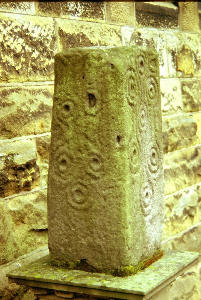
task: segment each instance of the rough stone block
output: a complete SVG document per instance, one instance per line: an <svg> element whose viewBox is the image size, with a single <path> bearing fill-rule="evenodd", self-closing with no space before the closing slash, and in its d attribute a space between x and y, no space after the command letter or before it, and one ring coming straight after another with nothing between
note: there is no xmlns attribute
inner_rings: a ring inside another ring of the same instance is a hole
<svg viewBox="0 0 201 300"><path fill-rule="evenodd" d="M198 2L196 1L187 1L185 2L178 2L179 6L180 13L179 14L179 26L181 30L195 32L199 32L199 23L198 6Z"/></svg>
<svg viewBox="0 0 201 300"><path fill-rule="evenodd" d="M42 188L47 187L47 180L49 161L49 155L50 137L50 133L49 135L38 137L36 139L37 155L38 153L37 159L37 163L39 167L40 171L40 178L41 184L40 184Z"/></svg>
<svg viewBox="0 0 201 300"><path fill-rule="evenodd" d="M169 2L143 2L137 1L135 5L136 5L136 20L139 25L142 26L148 27L165 28L165 29L174 28L174 29L178 27L178 9L173 3Z"/></svg>
<svg viewBox="0 0 201 300"><path fill-rule="evenodd" d="M39 168L36 161L37 160L36 153L36 147L35 140L28 139L26 140L0 142L0 197L5 197L24 191L28 191L40 185L40 177Z"/></svg>
<svg viewBox="0 0 201 300"><path fill-rule="evenodd" d="M201 242L200 238L201 234L201 223L199 223L195 225L182 232L175 236L174 236L166 241L163 242L163 248L167 250L168 249L172 250L171 249L175 250L178 249L181 251L195 251L200 253L201 255Z"/></svg>
<svg viewBox="0 0 201 300"><path fill-rule="evenodd" d="M102 1L71 1L67 2L62 2L61 5L62 14L63 16L67 16L75 18L91 20L93 21L98 20L104 20L105 18L105 3Z"/></svg>
<svg viewBox="0 0 201 300"><path fill-rule="evenodd" d="M0 45L1 49L0 58L0 82L22 81L22 82L26 81L53 80L53 61L55 49L55 36L53 19L33 16L20 15L16 14L0 13Z"/></svg>
<svg viewBox="0 0 201 300"><path fill-rule="evenodd" d="M135 17L134 2L130 1L106 1L106 21L109 23L125 24L130 25L134 25L135 23Z"/></svg>
<svg viewBox="0 0 201 300"><path fill-rule="evenodd" d="M14 241L12 233L10 229L10 218L7 212L7 205L5 201L1 200L0 201L0 265L3 264L4 264L13 259L13 247L17 246L16 245L16 243Z"/></svg>
<svg viewBox="0 0 201 300"><path fill-rule="evenodd" d="M142 46L155 49L158 53L159 57L159 61L160 75L162 77L168 77L169 73L166 44L165 37L166 32L154 29L142 28L143 29L138 29L134 31L131 37L130 44L131 45L135 45Z"/></svg>
<svg viewBox="0 0 201 300"><path fill-rule="evenodd" d="M12 247L13 255L13 259L19 256L34 250L41 246L47 244L47 201L46 190L42 190L31 193L28 193L24 195L20 195L7 200L7 213L10 218L10 230L14 239L15 247Z"/></svg>
<svg viewBox="0 0 201 300"><path fill-rule="evenodd" d="M165 194L170 194L175 192L190 185L196 184L201 181L201 149L200 145L195 147L187 148L168 153L164 155L164 164L165 186Z"/></svg>
<svg viewBox="0 0 201 300"><path fill-rule="evenodd" d="M180 80L176 78L163 78L160 80L161 96L161 103L162 111L164 114L168 114L182 111L183 107L182 101L181 88Z"/></svg>
<svg viewBox="0 0 201 300"><path fill-rule="evenodd" d="M161 198L163 194L162 149L162 138L159 78L157 56L154 51L145 51L137 48L127 47L97 49L89 48L71 49L56 56L55 67L55 92L54 96L48 191L49 227L49 247L52 257L66 262L71 261L86 260L88 264L100 270L116 268L120 266L135 265L144 258L150 257L160 246L163 217L163 202Z"/></svg>
<svg viewBox="0 0 201 300"><path fill-rule="evenodd" d="M57 19L58 32L59 42L59 47L61 51L66 50L69 48L78 47L101 46L122 46L121 33L120 28L114 25L102 24L86 22L81 22L83 21L78 22L73 20L66 20L62 19L62 20Z"/></svg>
<svg viewBox="0 0 201 300"><path fill-rule="evenodd" d="M200 34L193 34L181 32L164 32L164 39L166 42L167 57L169 69L169 77L190 77L195 76L197 77L201 75L201 54L200 52L201 38Z"/></svg>
<svg viewBox="0 0 201 300"><path fill-rule="evenodd" d="M200 296L198 288L200 284L198 281L197 265L190 267L184 272L178 276L170 283L163 289L154 295L153 297L149 298L149 300L177 300L184 299L199 300Z"/></svg>
<svg viewBox="0 0 201 300"><path fill-rule="evenodd" d="M201 91L200 93L201 87L201 80L197 79L192 79L194 80L182 80L181 82L182 92L183 110L187 112L191 112L200 111L201 109Z"/></svg>
<svg viewBox="0 0 201 300"><path fill-rule="evenodd" d="M200 112L194 113L193 112L193 116L196 122L197 128L197 135L199 139L199 144L201 144L201 110Z"/></svg>
<svg viewBox="0 0 201 300"><path fill-rule="evenodd" d="M201 184L199 184L192 186L168 196L165 197L165 219L163 231L163 240L164 240L185 230L199 222L201 215Z"/></svg>
<svg viewBox="0 0 201 300"><path fill-rule="evenodd" d="M0 229L0 264L6 263L13 260L19 256L31 251L47 243L47 221L46 194L46 190L43 190L32 193L20 195L9 199L5 202L1 201L0 204L0 226L3 230Z"/></svg>
<svg viewBox="0 0 201 300"><path fill-rule="evenodd" d="M196 121L192 115L180 114L179 114L171 116L163 117L163 148L165 153L181 149L187 147L192 146L199 143L199 139L197 135L197 125Z"/></svg>
<svg viewBox="0 0 201 300"><path fill-rule="evenodd" d="M68 293L60 291L55 291L56 296L64 298L68 298L69 299L74 298L74 293ZM77 300L77 297L76 298Z"/></svg>
<svg viewBox="0 0 201 300"><path fill-rule="evenodd" d="M5 1L1 1L0 4L0 11L7 12L21 13L28 14L34 14L35 12L34 2L23 2L11 1L7 2Z"/></svg>
<svg viewBox="0 0 201 300"><path fill-rule="evenodd" d="M0 99L1 97L0 106L0 139L7 139L19 136L22 136L39 134L50 131L51 115L52 106L53 88L52 86L14 86L12 87L0 87Z"/></svg>

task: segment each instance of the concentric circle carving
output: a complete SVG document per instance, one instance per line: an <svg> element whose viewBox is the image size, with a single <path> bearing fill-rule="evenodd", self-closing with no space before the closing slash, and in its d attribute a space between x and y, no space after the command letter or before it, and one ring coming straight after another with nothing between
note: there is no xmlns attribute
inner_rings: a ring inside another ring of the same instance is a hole
<svg viewBox="0 0 201 300"><path fill-rule="evenodd" d="M61 146L56 149L54 154L53 155L54 164L55 174L57 177L57 178L62 180L65 181L68 179L69 169L71 168L72 162L72 157L65 147L63 146Z"/></svg>
<svg viewBox="0 0 201 300"><path fill-rule="evenodd" d="M133 139L130 144L129 149L130 147L130 169L132 174L136 174L139 170L140 163L139 160L139 146L137 140L135 140Z"/></svg>
<svg viewBox="0 0 201 300"><path fill-rule="evenodd" d="M151 212L153 200L153 187L151 183L152 182L148 180L144 185L143 184L141 189L140 196L140 201L141 205L144 215L149 215Z"/></svg>
<svg viewBox="0 0 201 300"><path fill-rule="evenodd" d="M160 152L159 148L157 144L153 145L148 149L148 168L149 172L153 175L157 175L158 172L160 168Z"/></svg>
<svg viewBox="0 0 201 300"><path fill-rule="evenodd" d="M158 61L156 56L154 55L150 55L149 57L149 61L148 65L149 69L152 73L157 73L158 71Z"/></svg>
<svg viewBox="0 0 201 300"><path fill-rule="evenodd" d="M153 77L149 77L147 80L147 90L148 96L151 100L155 98L158 94L158 85L156 79Z"/></svg>
<svg viewBox="0 0 201 300"><path fill-rule="evenodd" d="M99 153L95 152L91 152L89 155L88 169L87 173L93 177L97 178L101 176L102 166L103 166L102 161L102 157Z"/></svg>
<svg viewBox="0 0 201 300"><path fill-rule="evenodd" d="M139 121L139 129L142 133L143 132L146 130L147 120L147 109L145 104L141 104L139 108L139 114L138 119L139 117L138 121L139 119L138 123Z"/></svg>
<svg viewBox="0 0 201 300"><path fill-rule="evenodd" d="M74 105L75 105L73 100L71 99L67 99L61 100L63 99L59 99L55 101L56 103L55 105L56 107L54 115L55 118L58 123L65 126L68 126L69 121L73 116L74 109Z"/></svg>
<svg viewBox="0 0 201 300"><path fill-rule="evenodd" d="M143 54L141 54L137 57L137 61L139 73L142 77L145 73L145 68L146 70L145 62L145 58Z"/></svg>
<svg viewBox="0 0 201 300"><path fill-rule="evenodd" d="M87 185L80 179L71 187L68 187L68 203L75 209L79 210L88 209L91 205L90 191L89 190Z"/></svg>
<svg viewBox="0 0 201 300"><path fill-rule="evenodd" d="M139 95L139 86L138 81L134 72L132 69L129 69L128 72L128 103L131 105L136 105L136 104L139 100L138 101Z"/></svg>

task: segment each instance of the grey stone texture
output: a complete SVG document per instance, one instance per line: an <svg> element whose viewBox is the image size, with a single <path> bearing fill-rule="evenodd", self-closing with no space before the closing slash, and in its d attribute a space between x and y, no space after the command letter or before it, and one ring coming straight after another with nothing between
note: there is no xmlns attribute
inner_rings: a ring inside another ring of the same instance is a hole
<svg viewBox="0 0 201 300"><path fill-rule="evenodd" d="M122 278L104 274L95 274L78 270L67 270L64 268L53 266L50 264L48 256L40 259L29 265L10 272L8 276L13 281L29 286L65 291L66 292L73 292L87 295L112 299L114 298L123 299L146 300L150 299L155 300L166 300L189 299L196 300L200 299L198 294L196 269L198 265L198 261L199 253L182 251L167 251L164 256L143 271L131 276ZM76 296L74 299L78 299Z"/></svg>
<svg viewBox="0 0 201 300"><path fill-rule="evenodd" d="M84 259L90 265L100 270L111 269L129 265L135 265L144 259L152 256L160 247L163 217L162 127L161 120L159 76L157 55L154 51L131 47L99 48L76 48L57 55L55 61L55 90L54 97L49 171L48 194L49 247L52 258L65 262L73 262Z"/></svg>

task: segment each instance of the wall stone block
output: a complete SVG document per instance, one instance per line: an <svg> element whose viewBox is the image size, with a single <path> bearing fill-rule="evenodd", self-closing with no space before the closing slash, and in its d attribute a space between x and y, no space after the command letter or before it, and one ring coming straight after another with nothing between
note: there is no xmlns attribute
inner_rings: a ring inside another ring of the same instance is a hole
<svg viewBox="0 0 201 300"><path fill-rule="evenodd" d="M167 58L166 43L164 37L166 33L167 32L157 30L155 29L141 28L134 31L131 37L130 44L131 45L136 45L143 46L149 48L153 48L158 52L159 58L160 76L163 77L168 77L168 67Z"/></svg>
<svg viewBox="0 0 201 300"><path fill-rule="evenodd" d="M189 77L196 76L196 77L201 75L201 54L199 50L201 43L201 39L200 34L193 34L181 32L164 32L164 38L166 42L168 63L169 67L169 77Z"/></svg>
<svg viewBox="0 0 201 300"><path fill-rule="evenodd" d="M135 17L134 2L132 1L121 1L123 2L117 1L106 1L106 21L109 23L125 24L130 25L134 25L135 23Z"/></svg>
<svg viewBox="0 0 201 300"><path fill-rule="evenodd" d="M33 16L27 16L18 14L12 15L14 14L0 13L0 45L1 49L0 58L0 82L22 81L28 81L53 80L53 73L54 53L56 52L55 45L55 36L53 19Z"/></svg>
<svg viewBox="0 0 201 300"><path fill-rule="evenodd" d="M37 137L36 140L37 152L38 156L37 163L39 167L40 171L41 188L42 187L47 187L47 177L48 173L49 157L50 138L50 134L46 136Z"/></svg>
<svg viewBox="0 0 201 300"><path fill-rule="evenodd" d="M98 2L92 1L70 1L66 2L61 2L61 6L62 14L63 17L67 16L77 18L90 20L95 21L95 20L99 21L103 21L105 18L105 5L103 1L96 1Z"/></svg>
<svg viewBox="0 0 201 300"><path fill-rule="evenodd" d="M195 147L188 148L168 153L164 155L164 164L165 186L165 194L169 194L173 193L190 185L196 184L201 181L201 149L200 145Z"/></svg>
<svg viewBox="0 0 201 300"><path fill-rule="evenodd" d="M98 2L80 1L75 1L53 2L40 2L40 1L35 3L36 5L37 14L42 15L54 17L64 17L88 20L96 21L94 20L103 21L105 17L105 6L103 1Z"/></svg>
<svg viewBox="0 0 201 300"><path fill-rule="evenodd" d="M165 153L181 149L182 148L192 146L199 143L199 139L197 135L197 125L196 121L193 117L192 115L178 114L177 115L167 116L168 117L163 117L163 149Z"/></svg>
<svg viewBox="0 0 201 300"><path fill-rule="evenodd" d="M15 86L13 87L0 87L0 139L6 139L21 136L39 134L50 131L51 121L52 100L53 94L53 86Z"/></svg>
<svg viewBox="0 0 201 300"><path fill-rule="evenodd" d="M201 109L201 80L195 79L193 80L182 80L181 82L182 92L183 110L187 112L191 112L200 111Z"/></svg>
<svg viewBox="0 0 201 300"><path fill-rule="evenodd" d="M182 111L183 106L182 102L181 89L181 84L178 78L163 78L160 80L161 96L161 106L163 114L168 114L177 112Z"/></svg>
<svg viewBox="0 0 201 300"><path fill-rule="evenodd" d="M163 248L167 250L171 250L188 251L195 251L200 253L201 255L201 242L200 238L201 234L201 223L199 223L191 227L175 236L163 242Z"/></svg>
<svg viewBox="0 0 201 300"><path fill-rule="evenodd" d="M13 247L16 247L16 244L13 237L12 233L10 229L10 217L7 212L7 206L5 201L1 199L0 202L0 265L6 263L11 260L12 260L13 256Z"/></svg>
<svg viewBox="0 0 201 300"><path fill-rule="evenodd" d="M178 9L173 3L169 2L163 3L165 2L157 2L159 3L151 2L143 2L137 1L136 4L136 20L139 25L142 26L148 27L163 28L169 29L170 28L174 28L174 29L178 27Z"/></svg>
<svg viewBox="0 0 201 300"><path fill-rule="evenodd" d="M168 196L165 197L165 216L163 236L164 240L185 230L189 227L191 227L195 224L199 222L201 218L201 182L199 184L192 186Z"/></svg>
<svg viewBox="0 0 201 300"><path fill-rule="evenodd" d="M1 210L0 215L0 224L4 224L4 235L0 234L0 238L6 240L6 243L4 245L4 251L0 253L1 258L3 263L12 260L17 257L33 250L47 243L47 219L46 196L46 190L42 190L36 192L23 194L6 200L6 204L7 202L6 210Z"/></svg>
<svg viewBox="0 0 201 300"><path fill-rule="evenodd" d="M12 12L26 14L34 14L35 12L34 2L26 2L8 1L1 1L0 4L0 11L7 12Z"/></svg>
<svg viewBox="0 0 201 300"><path fill-rule="evenodd" d="M28 191L40 185L40 177L39 168L36 161L37 157L36 146L35 141L30 139L25 140L0 142L0 197L5 197L24 191Z"/></svg>
<svg viewBox="0 0 201 300"><path fill-rule="evenodd" d="M102 24L86 22L79 22L72 20L65 20L58 19L56 20L58 28L59 44L60 52L68 48L77 47L103 46L109 45L112 46L121 46L122 43L120 27L113 25Z"/></svg>

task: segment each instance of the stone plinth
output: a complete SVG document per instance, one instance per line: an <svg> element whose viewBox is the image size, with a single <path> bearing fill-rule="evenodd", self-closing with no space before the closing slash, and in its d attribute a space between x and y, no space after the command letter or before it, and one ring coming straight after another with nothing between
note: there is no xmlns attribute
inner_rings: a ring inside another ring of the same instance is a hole
<svg viewBox="0 0 201 300"><path fill-rule="evenodd" d="M52 259L60 263L72 264L79 261L91 266L97 270L104 271L137 264L145 259L153 256L160 248L163 217L163 197L162 146L161 113L158 60L155 51L129 47L117 48L76 48L57 55L55 61L55 88L53 110L51 147L48 186L48 195L49 247Z"/></svg>
<svg viewBox="0 0 201 300"><path fill-rule="evenodd" d="M84 300L89 299L95 300L97 299L111 299L115 298L119 299L138 300L160 300L189 299L196 300L200 299L197 287L197 280L196 269L198 262L199 254L195 252L180 252L175 251L165 253L163 257L143 271L131 276L122 278L104 274L92 273L76 270L68 270L51 265L48 257L43 258L25 267L11 272L8 276L11 282L13 282L34 288L37 294L41 294L49 293L50 295L47 299L59 299L61 295L61 300L65 298L80 299L80 295ZM46 299L45 296L39 296L39 299ZM58 298L53 298L55 293Z"/></svg>

